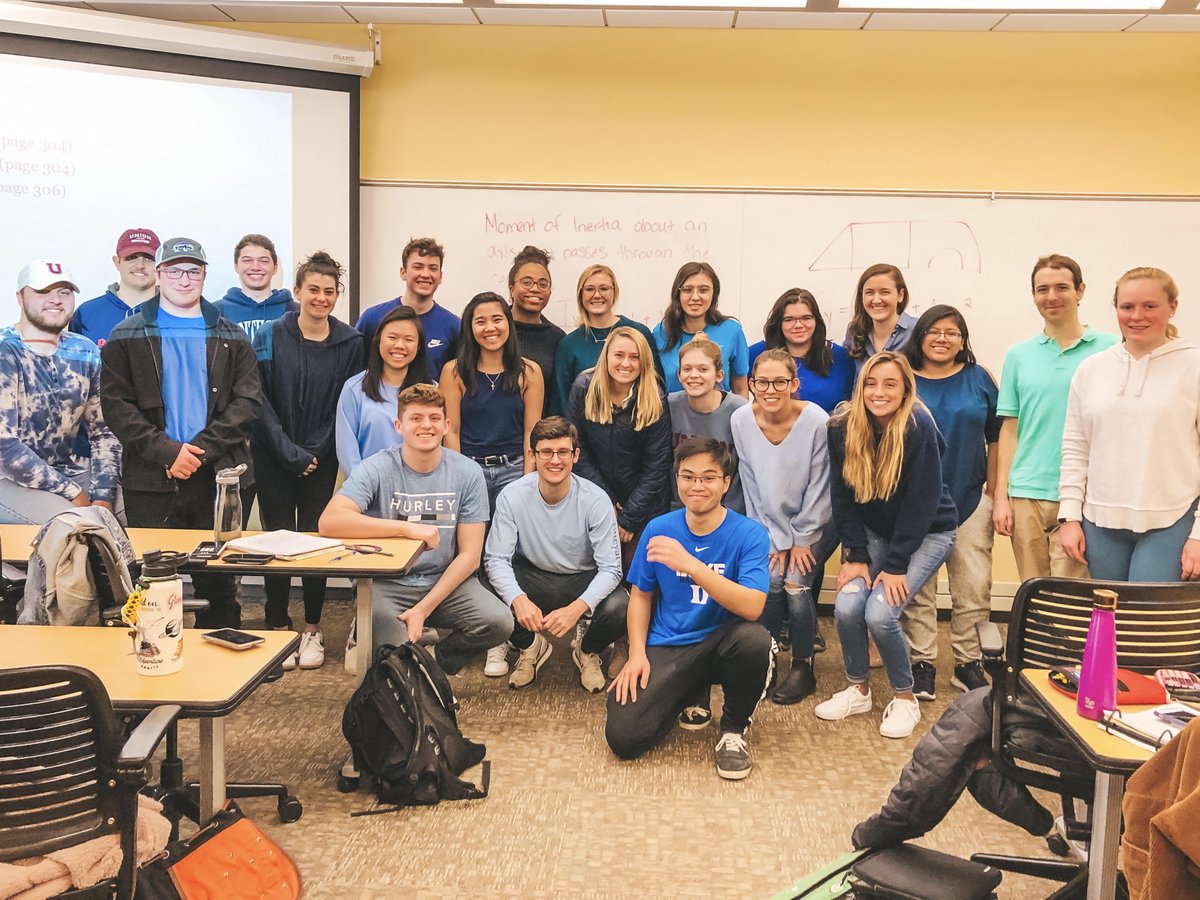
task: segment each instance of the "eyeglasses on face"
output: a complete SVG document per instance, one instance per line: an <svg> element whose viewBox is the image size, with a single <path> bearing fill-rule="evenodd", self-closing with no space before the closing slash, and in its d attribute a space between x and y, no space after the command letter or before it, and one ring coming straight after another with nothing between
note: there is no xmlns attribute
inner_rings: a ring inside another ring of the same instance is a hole
<svg viewBox="0 0 1200 900"><path fill-rule="evenodd" d="M692 296L707 297L712 294L712 287L707 285L697 286L688 286L686 285L680 288L680 296Z"/></svg>
<svg viewBox="0 0 1200 900"><path fill-rule="evenodd" d="M613 291L613 286L606 284L604 285L585 285L581 291L585 294L611 294Z"/></svg>
<svg viewBox="0 0 1200 900"><path fill-rule="evenodd" d="M790 386L793 379L783 378L766 379L764 378L752 378L750 382L751 387L758 392L765 392L769 390L773 390L777 392L785 392Z"/></svg>
<svg viewBox="0 0 1200 900"><path fill-rule="evenodd" d="M169 280L174 281L180 281L186 277L188 280L195 281L202 279L204 275L204 269L200 267L182 267L172 266L162 270L163 275Z"/></svg>
<svg viewBox="0 0 1200 900"><path fill-rule="evenodd" d="M535 288L544 291L549 290L551 286L551 282L547 279L535 279L531 277L523 277L516 282L524 289L529 290Z"/></svg>
<svg viewBox="0 0 1200 900"><path fill-rule="evenodd" d="M549 461L555 458L562 460L566 460L572 458L575 452L574 448L560 448L554 449L546 448L542 448L535 451L536 456L543 461Z"/></svg>
<svg viewBox="0 0 1200 900"><path fill-rule="evenodd" d="M961 332L951 329L931 329L924 334L927 339L936 339L943 338L952 341L958 340L962 338Z"/></svg>
<svg viewBox="0 0 1200 900"><path fill-rule="evenodd" d="M798 324L807 325L812 325L815 321L815 316L811 315L791 316L786 316L782 318L782 324L785 328L794 326Z"/></svg>
<svg viewBox="0 0 1200 900"><path fill-rule="evenodd" d="M697 482L706 487L710 487L714 486L723 480L725 476L714 474L706 474L698 476L684 473L680 473L677 478L686 485L690 485Z"/></svg>

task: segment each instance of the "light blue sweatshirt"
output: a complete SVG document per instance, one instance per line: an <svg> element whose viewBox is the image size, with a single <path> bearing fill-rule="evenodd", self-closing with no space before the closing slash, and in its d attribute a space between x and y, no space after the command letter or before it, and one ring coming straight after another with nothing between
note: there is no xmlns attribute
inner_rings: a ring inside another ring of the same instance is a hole
<svg viewBox="0 0 1200 900"><path fill-rule="evenodd" d="M381 402L372 400L365 395L362 385L366 372L361 372L346 380L338 400L335 427L335 445L339 465L344 475L349 476L362 461L380 450L402 445L403 441L394 424L397 416L398 387L380 383Z"/></svg>
<svg viewBox="0 0 1200 900"><path fill-rule="evenodd" d="M592 610L618 586L622 578L620 545L614 509L606 493L592 482L573 474L567 497L552 506L541 497L537 472L526 475L504 488L499 494L484 552L484 570L500 598L509 605L524 592L514 574L512 559L514 555L522 556L537 569L556 574L574 574L595 569L596 575L580 597Z"/></svg>
<svg viewBox="0 0 1200 900"><path fill-rule="evenodd" d="M830 469L826 429L829 416L813 402L807 402L788 435L778 446L770 442L756 422L752 405L743 406L733 413L730 422L737 451L748 516L766 526L770 534L772 553L778 553L796 546L812 548L830 525L832 510L829 488Z"/></svg>

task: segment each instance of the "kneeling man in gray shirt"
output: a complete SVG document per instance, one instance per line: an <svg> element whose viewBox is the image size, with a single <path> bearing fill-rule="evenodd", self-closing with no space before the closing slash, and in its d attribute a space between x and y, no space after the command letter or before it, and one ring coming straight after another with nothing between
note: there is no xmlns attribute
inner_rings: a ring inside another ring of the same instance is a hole
<svg viewBox="0 0 1200 900"><path fill-rule="evenodd" d="M621 551L614 508L603 489L571 472L580 453L577 428L561 416L540 420L530 431L530 446L536 470L504 488L498 496L484 555L485 572L492 588L511 609L516 622L510 642L521 652L508 682L511 689L530 687L553 648L546 636L563 637L573 631L572 654L583 688L598 694L606 685L598 654L626 633L627 590L622 586Z"/></svg>

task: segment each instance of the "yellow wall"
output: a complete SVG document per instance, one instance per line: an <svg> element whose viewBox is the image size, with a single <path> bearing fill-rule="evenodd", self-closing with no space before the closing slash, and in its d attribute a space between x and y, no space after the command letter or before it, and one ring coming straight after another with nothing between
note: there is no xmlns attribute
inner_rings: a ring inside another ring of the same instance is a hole
<svg viewBox="0 0 1200 900"><path fill-rule="evenodd" d="M1200 35L741 31L443 26L393 26L383 28L385 62L363 86L362 170L364 178L466 181L1005 190L1200 194ZM255 25L249 29L364 46L366 27Z"/></svg>
<svg viewBox="0 0 1200 900"><path fill-rule="evenodd" d="M1018 191L1200 194L1200 35L853 32L797 32L441 26L384 26L384 63L362 86L362 175L364 179L653 185L1012 190ZM365 26L229 26L339 43L366 45ZM1008 540L996 542L996 581L1017 581Z"/></svg>

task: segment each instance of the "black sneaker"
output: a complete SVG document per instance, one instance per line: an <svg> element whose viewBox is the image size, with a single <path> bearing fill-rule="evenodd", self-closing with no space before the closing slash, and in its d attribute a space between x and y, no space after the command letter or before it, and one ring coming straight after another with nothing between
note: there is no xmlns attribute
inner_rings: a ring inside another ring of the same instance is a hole
<svg viewBox="0 0 1200 900"><path fill-rule="evenodd" d="M814 644L814 653L821 653L826 651L826 642L824 637L819 628L815 631Z"/></svg>
<svg viewBox="0 0 1200 900"><path fill-rule="evenodd" d="M686 730L702 730L712 722L712 711L704 706L688 706L679 713L678 722L680 727Z"/></svg>
<svg viewBox="0 0 1200 900"><path fill-rule="evenodd" d="M965 692L987 686L989 682L984 674L981 661L977 660L967 663L959 664L954 667L951 685Z"/></svg>
<svg viewBox="0 0 1200 900"><path fill-rule="evenodd" d="M740 734L732 732L727 732L722 734L715 747L715 762L717 771L720 776L728 780L739 780L748 776L752 768L752 764L744 737Z"/></svg>
<svg viewBox="0 0 1200 900"><path fill-rule="evenodd" d="M936 670L931 663L920 661L912 664L912 670L914 682L913 693L917 699L925 701L934 701L936 697L935 683L936 679Z"/></svg>

